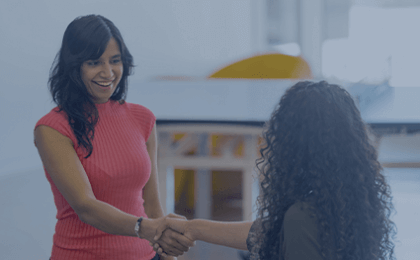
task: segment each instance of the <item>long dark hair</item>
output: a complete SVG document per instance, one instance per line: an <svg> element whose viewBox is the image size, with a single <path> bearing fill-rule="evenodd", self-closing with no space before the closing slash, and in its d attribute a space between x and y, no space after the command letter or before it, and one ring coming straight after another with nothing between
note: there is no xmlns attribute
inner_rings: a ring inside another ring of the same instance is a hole
<svg viewBox="0 0 420 260"><path fill-rule="evenodd" d="M127 90L127 78L131 73L133 66L133 58L128 50L118 29L111 21L104 17L99 15L89 15L76 18L70 23L66 29L63 38L62 45L55 59L50 72L49 83L50 90L53 100L58 106L61 111L65 111L68 117L69 123L78 141L78 145L84 147L88 154L85 158L89 157L93 151L92 142L94 135L94 128L99 119L98 112L91 95L87 90L81 78L81 67L84 61L98 59L104 52L110 39L114 38L119 46L122 58L123 68L123 72L122 77L115 91L110 99L124 102Z"/></svg>
<svg viewBox="0 0 420 260"><path fill-rule="evenodd" d="M356 260L366 260L393 259L394 244L392 240L396 232L395 225L390 219L393 210L391 192L382 173L382 168L377 159L377 154L368 137L368 130L352 98L347 91L339 86L330 84L324 81L317 83L306 81L296 84L286 91L265 127L263 134L265 144L260 151L262 156L256 161L261 179L261 193L258 199L258 217L262 223L257 235L258 257L262 259L279 259L279 232L282 226L285 213L294 203L300 201L307 202L318 223L319 240L324 259Z"/></svg>

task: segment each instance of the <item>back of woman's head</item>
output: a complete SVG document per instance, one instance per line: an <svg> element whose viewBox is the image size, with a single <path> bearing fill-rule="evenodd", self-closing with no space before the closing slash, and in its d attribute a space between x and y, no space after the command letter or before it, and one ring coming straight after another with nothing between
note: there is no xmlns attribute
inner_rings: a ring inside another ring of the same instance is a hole
<svg viewBox="0 0 420 260"><path fill-rule="evenodd" d="M311 191L316 192L312 184L318 178L325 182L337 179L347 178L340 168L358 165L363 166L376 160L376 152L370 144L365 126L358 110L352 98L347 91L336 85L331 85L324 81L317 83L306 81L296 84L285 92L272 115L264 135L269 145L265 151L270 151L271 155L280 159L290 158L292 160L274 160L269 165L276 168L276 174L290 179L294 185L296 199L301 198ZM313 178L310 182L309 178Z"/></svg>
<svg viewBox="0 0 420 260"><path fill-rule="evenodd" d="M50 72L49 85L50 91L54 102L59 106L60 110L64 110L68 116L69 123L72 128L80 146L84 147L88 153L86 157L89 157L93 149L91 141L94 136L94 129L99 117L91 95L84 84L81 75L81 66L86 61L99 59L105 51L111 38L115 39L119 47L123 66L123 71L121 79L116 89L110 98L112 100L117 100L122 102L126 96L128 82L127 79L131 73L133 66L133 58L128 50L118 29L111 21L104 17L99 15L89 15L76 18L67 27L64 34L61 47L56 57Z"/></svg>
<svg viewBox="0 0 420 260"><path fill-rule="evenodd" d="M381 172L382 168L377 160L377 154L368 137L367 129L352 98L346 90L339 86L322 81L317 83L306 81L296 84L285 92L267 124L263 134L266 144L261 150L262 157L257 161L262 177L259 215L268 227L263 235L266 243L270 237L276 235L274 229L281 227L283 217L288 208L298 201L310 201L319 224L320 239L323 243L323 255L336 255L338 259L386 259L382 256L392 250L393 244L387 239L393 228L389 218L392 208L390 191ZM270 248L263 245L267 253Z"/></svg>

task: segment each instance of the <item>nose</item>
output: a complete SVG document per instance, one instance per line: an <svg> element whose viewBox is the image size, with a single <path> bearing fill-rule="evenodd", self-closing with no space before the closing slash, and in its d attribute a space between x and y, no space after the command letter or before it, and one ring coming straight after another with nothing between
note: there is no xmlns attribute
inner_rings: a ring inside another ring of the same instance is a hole
<svg viewBox="0 0 420 260"><path fill-rule="evenodd" d="M106 79L109 79L113 77L114 73L113 74L113 69L112 65L107 62L105 62L102 66L102 68L100 76Z"/></svg>

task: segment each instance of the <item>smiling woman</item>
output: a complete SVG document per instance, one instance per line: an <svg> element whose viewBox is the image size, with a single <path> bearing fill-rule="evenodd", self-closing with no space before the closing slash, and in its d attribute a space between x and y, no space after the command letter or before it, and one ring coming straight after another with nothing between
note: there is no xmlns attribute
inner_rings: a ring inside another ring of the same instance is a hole
<svg viewBox="0 0 420 260"><path fill-rule="evenodd" d="M67 114L69 123L73 130L78 143L88 151L86 158L90 156L93 148L91 140L94 135L94 128L98 120L98 111L94 103L103 103L109 100L123 102L126 96L127 86L127 78L131 73L133 65L133 58L126 46L119 30L110 20L98 15L90 15L77 18L69 24L64 34L61 49L57 55L51 71L49 82L52 96L59 109ZM113 82L112 86L108 91L101 89L97 83L104 84L108 83L111 79Z"/></svg>
<svg viewBox="0 0 420 260"><path fill-rule="evenodd" d="M159 258L147 242L152 240L157 227L163 220L163 213L158 196L157 175L157 145L154 113L142 105L125 102L127 87L127 79L133 66L133 59L125 44L119 31L111 21L99 15L89 15L77 18L69 24L64 34L62 45L52 69L49 82L51 94L57 106L37 122L34 132L36 145L44 167L46 176L51 186L57 211L57 219L51 256L51 260L68 260L73 259L146 260ZM182 235L169 229L160 241L160 245L171 255L170 259L187 251L192 242Z"/></svg>
<svg viewBox="0 0 420 260"><path fill-rule="evenodd" d="M81 74L83 82L91 95L95 103L104 103L109 100L120 82L123 71L123 67L121 59L121 55L118 44L113 37L109 41L105 51L98 60L90 60L84 62L81 68Z"/></svg>

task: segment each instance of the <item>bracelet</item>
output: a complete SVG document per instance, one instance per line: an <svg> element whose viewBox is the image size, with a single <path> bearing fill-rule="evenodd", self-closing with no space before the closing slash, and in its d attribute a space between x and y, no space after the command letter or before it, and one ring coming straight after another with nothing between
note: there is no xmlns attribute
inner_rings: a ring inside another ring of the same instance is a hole
<svg viewBox="0 0 420 260"><path fill-rule="evenodd" d="M143 217L140 217L137 221L134 229L138 237L140 238L139 231L140 233L140 226L143 219Z"/></svg>

